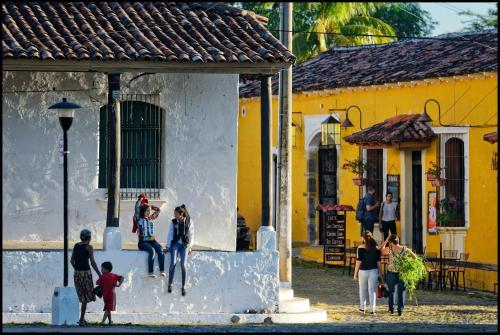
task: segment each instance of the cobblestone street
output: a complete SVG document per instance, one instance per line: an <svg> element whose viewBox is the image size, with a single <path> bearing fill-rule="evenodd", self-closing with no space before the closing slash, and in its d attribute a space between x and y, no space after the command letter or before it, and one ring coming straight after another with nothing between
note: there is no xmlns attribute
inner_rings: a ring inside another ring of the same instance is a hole
<svg viewBox="0 0 500 335"><path fill-rule="evenodd" d="M76 327L51 327L43 324L27 325L3 325L3 331L14 332L138 332L233 332L255 333L270 332L276 333L285 332L300 332L304 333L319 332L390 332L394 333L409 332L441 332L458 333L497 332L498 327L497 298L494 294L474 291L431 291L418 289L416 293L418 305L415 300L406 301L406 307L402 316L392 315L387 311L387 302L386 298L377 300L377 316L358 313L358 294L357 283L353 281L352 276L342 275L342 268L327 268L315 263L294 260L293 273L293 288L297 297L306 297L310 299L311 306L326 309L330 320L323 324L299 325L260 324L256 325L222 325L218 326L208 325L185 326L179 325L138 325L94 326L82 328Z"/></svg>

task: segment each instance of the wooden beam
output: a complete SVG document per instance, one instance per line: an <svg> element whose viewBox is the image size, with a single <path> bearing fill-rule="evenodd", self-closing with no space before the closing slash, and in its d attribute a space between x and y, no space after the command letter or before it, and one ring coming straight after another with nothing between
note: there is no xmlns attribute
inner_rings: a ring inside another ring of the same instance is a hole
<svg viewBox="0 0 500 335"><path fill-rule="evenodd" d="M291 64L285 63L271 63L267 62L255 63L189 63L158 61L85 61L63 60L52 60L10 59L4 59L2 63L4 71L64 72L144 72L167 73L211 73L244 74L274 74L287 67Z"/></svg>

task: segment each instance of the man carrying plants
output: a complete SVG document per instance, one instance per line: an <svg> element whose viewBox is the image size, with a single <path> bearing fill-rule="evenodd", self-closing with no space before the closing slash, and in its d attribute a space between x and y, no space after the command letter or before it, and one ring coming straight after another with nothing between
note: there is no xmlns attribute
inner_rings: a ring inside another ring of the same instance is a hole
<svg viewBox="0 0 500 335"><path fill-rule="evenodd" d="M404 291L408 291L410 299L414 296L414 291L418 282L426 277L426 269L422 260L410 249L399 244L399 239L397 235L392 234L381 244L381 253L384 255L389 255L386 277L385 280L388 286L389 296L389 313L394 314L394 293L397 288L397 308L398 316L401 316L404 308Z"/></svg>

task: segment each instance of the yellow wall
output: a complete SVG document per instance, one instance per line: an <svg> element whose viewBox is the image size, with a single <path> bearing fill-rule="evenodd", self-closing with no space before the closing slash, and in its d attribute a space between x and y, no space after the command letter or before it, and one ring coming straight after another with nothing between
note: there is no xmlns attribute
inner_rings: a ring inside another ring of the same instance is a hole
<svg viewBox="0 0 500 335"><path fill-rule="evenodd" d="M304 128L297 130L297 145L292 151L292 241L307 242L307 196L306 162L304 116L321 114L328 115L328 108L345 108L351 105L358 105L362 112L362 122L364 128L399 114L422 113L425 100L432 98L439 101L441 109L441 123L446 124L452 123L467 124L497 124L497 73L436 79L394 85L300 93L293 95L293 112L301 112L293 115L294 122ZM497 130L497 127L489 128L469 128L469 190L470 226L466 233L465 248L470 261L497 264L497 220L498 216L497 171L491 170L491 159L498 146L483 141L483 134ZM256 231L261 223L260 98L240 99L238 158L238 206L252 231ZM339 182L338 195L340 203L356 206L358 197L358 187L353 185L351 173L340 168L346 159L355 159L358 154L358 147L342 141L339 156ZM387 174L402 174L400 150L387 149ZM359 225L354 218L354 212L349 212L347 220L347 238L352 241L359 239ZM423 153L423 171L427 170L431 161L436 161L436 140ZM351 109L349 117L355 127L342 130L342 138L359 130L359 114L355 109ZM428 251L439 251L440 236L426 234L425 243ZM278 105L277 96L273 96L273 146L277 147L277 109ZM433 126L438 127L437 106L431 101L427 106L427 111L433 120ZM436 188L427 181L422 191L424 208L427 208L427 193ZM397 222L397 230L401 233L401 222ZM345 113L341 111L341 122L345 117ZM246 116L241 115L243 107L246 111ZM427 210L422 215L427 218ZM423 227L426 231L427 219Z"/></svg>

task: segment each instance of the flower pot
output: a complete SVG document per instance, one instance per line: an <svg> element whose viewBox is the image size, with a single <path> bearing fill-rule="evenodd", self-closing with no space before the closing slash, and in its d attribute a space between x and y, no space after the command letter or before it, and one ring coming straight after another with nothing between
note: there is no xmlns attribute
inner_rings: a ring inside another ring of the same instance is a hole
<svg viewBox="0 0 500 335"><path fill-rule="evenodd" d="M354 178L353 181L354 185L358 186L362 186L365 185L366 181L366 179L362 178Z"/></svg>
<svg viewBox="0 0 500 335"><path fill-rule="evenodd" d="M431 183L432 185L440 187L445 185L446 179L435 179L431 181Z"/></svg>
<svg viewBox="0 0 500 335"><path fill-rule="evenodd" d="M435 175L432 174L428 174L427 177L427 181L432 181L438 179Z"/></svg>

